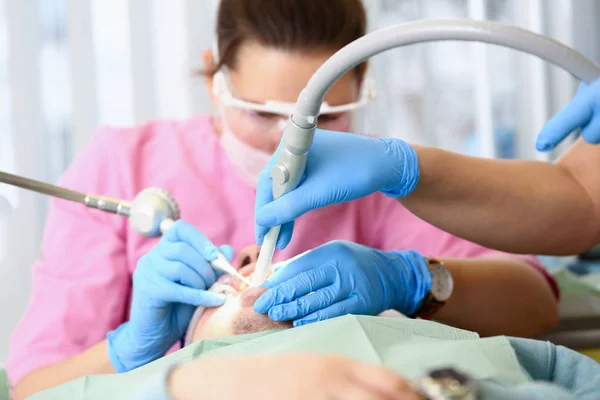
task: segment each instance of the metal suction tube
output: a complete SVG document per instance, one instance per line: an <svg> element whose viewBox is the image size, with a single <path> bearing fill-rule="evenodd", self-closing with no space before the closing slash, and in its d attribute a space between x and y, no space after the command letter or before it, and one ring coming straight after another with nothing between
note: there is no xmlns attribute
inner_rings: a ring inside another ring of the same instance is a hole
<svg viewBox="0 0 600 400"><path fill-rule="evenodd" d="M273 182L273 197L276 199L297 187L304 173L308 151L312 143L320 108L325 94L334 83L344 74L362 62L377 54L393 48L426 42L455 40L483 42L507 47L537 56L564 69L580 80L589 83L600 77L600 65L572 49L550 38L516 27L493 22L453 19L455 20L424 20L392 26L368 34L343 47L331 57L316 71L300 94L287 127L283 134L279 156L271 171ZM272 227L267 235L260 253L256 268L254 285L261 284L260 278L264 276L271 262L280 227Z"/></svg>

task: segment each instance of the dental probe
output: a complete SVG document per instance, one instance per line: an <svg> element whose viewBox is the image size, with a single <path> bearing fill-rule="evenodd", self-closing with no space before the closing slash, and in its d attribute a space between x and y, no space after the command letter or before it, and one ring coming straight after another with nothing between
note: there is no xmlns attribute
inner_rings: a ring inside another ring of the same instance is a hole
<svg viewBox="0 0 600 400"><path fill-rule="evenodd" d="M224 255L219 251L216 259L210 262L210 263L213 268L221 271L237 278L251 287L252 283L247 278L240 274L236 268L232 266ZM163 233L167 230L174 224L174 220L169 218L165 218L160 224L160 228Z"/></svg>
<svg viewBox="0 0 600 400"><path fill-rule="evenodd" d="M600 76L600 66L580 53L548 37L515 27L488 21L458 20L424 20L395 25L372 32L346 45L327 60L313 75L299 96L282 137L282 143L276 163L271 169L273 200L298 187L305 170L308 151L312 143L317 121L325 94L338 79L351 69L373 56L389 49L424 42L454 40L475 41L504 46L537 56L562 68L584 82L590 83ZM266 277L266 272L271 263L280 228L276 226L271 228L264 240L256 267L253 284L259 285L258 277Z"/></svg>
<svg viewBox="0 0 600 400"><path fill-rule="evenodd" d="M221 271L237 278L251 287L252 283L247 278L240 274L236 268L232 266L225 256L219 251L216 259L210 262L210 263L213 268ZM161 229L164 233L174 222L174 221L170 219L165 219L161 224Z"/></svg>
<svg viewBox="0 0 600 400"><path fill-rule="evenodd" d="M223 254L219 252L218 254L218 258L210 263L212 267L237 278L248 285L248 286L252 286L252 282L245 277L240 274L229 262Z"/></svg>
<svg viewBox="0 0 600 400"><path fill-rule="evenodd" d="M158 236L166 231L180 216L179 206L174 198L166 191L156 188L148 188L141 191L135 198L133 202L115 199L109 197L87 194L39 181L0 171L0 182L39 193L48 195L79 203L91 208L127 217L134 230L144 236L151 237ZM239 273L220 252L218 258L210 263L213 268L235 276L250 286L250 281Z"/></svg>

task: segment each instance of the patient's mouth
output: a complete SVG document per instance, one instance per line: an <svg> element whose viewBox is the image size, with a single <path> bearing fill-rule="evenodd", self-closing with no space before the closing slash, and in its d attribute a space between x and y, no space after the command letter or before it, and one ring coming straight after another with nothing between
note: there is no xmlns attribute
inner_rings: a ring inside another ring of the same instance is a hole
<svg viewBox="0 0 600 400"><path fill-rule="evenodd" d="M222 283L221 282L217 283L211 287L210 291L214 292L221 293L228 295L236 295L238 292L235 288L226 283Z"/></svg>
<svg viewBox="0 0 600 400"><path fill-rule="evenodd" d="M238 270L240 274L251 281L253 279L251 278L255 267L255 263L252 263ZM232 277L230 284L240 292L248 288L249 285L236 277Z"/></svg>

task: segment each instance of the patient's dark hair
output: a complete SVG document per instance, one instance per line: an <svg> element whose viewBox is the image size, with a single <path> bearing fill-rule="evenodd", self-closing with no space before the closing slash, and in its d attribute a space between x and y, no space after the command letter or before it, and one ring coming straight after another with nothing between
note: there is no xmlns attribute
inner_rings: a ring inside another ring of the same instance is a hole
<svg viewBox="0 0 600 400"><path fill-rule="evenodd" d="M236 65L239 48L246 41L254 41L262 45L289 51L311 52L318 51L335 51L366 34L366 19L365 10L360 0L221 0L217 15L216 29L218 44L219 59L214 71L205 71L210 74L215 72L223 66L234 69ZM361 65L356 70L360 73Z"/></svg>

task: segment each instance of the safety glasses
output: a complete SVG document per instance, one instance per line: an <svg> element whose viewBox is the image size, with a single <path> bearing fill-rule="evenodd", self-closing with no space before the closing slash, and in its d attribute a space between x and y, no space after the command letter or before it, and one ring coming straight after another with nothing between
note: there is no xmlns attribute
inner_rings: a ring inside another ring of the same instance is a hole
<svg viewBox="0 0 600 400"><path fill-rule="evenodd" d="M269 100L264 103L257 103L244 100L237 97L233 94L231 83L227 69L225 67L213 75L213 94L224 107L231 107L252 112L274 115L289 118L293 111L295 103L283 102L273 100ZM332 106L323 101L320 111L320 115L345 114L363 108L375 97L375 93L372 80L365 78L358 101L345 104Z"/></svg>

